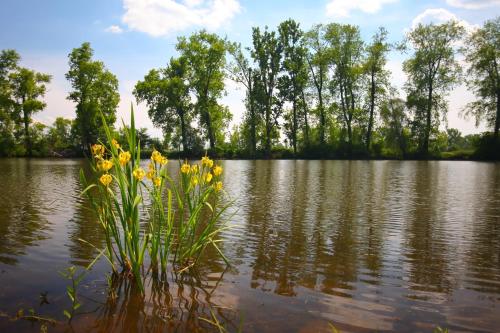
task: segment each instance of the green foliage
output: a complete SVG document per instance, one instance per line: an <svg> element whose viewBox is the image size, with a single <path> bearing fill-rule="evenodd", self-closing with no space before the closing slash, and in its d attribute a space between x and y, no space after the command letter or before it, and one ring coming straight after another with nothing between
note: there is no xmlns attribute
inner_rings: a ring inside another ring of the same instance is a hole
<svg viewBox="0 0 500 333"><path fill-rule="evenodd" d="M500 18L498 15L495 19L487 21L481 28L473 32L467 39L463 50L465 54L469 66L467 70L467 86L476 94L476 100L468 104L465 109L466 115L475 117L477 124L484 121L493 128L494 136L498 139L500 128L500 77L498 67L500 63Z"/></svg>
<svg viewBox="0 0 500 333"><path fill-rule="evenodd" d="M325 38L329 44L330 63L334 66L333 76L329 86L331 93L336 99L338 107L333 109L337 112L338 118L347 131L347 145L348 153L351 149L353 144L353 122L359 120L361 113L361 106L359 103L363 87L362 82L363 77L364 49L364 44L361 38L359 27L347 24L330 23L326 29Z"/></svg>
<svg viewBox="0 0 500 333"><path fill-rule="evenodd" d="M87 152L91 143L95 142L100 138L104 138L102 117L100 115L104 115L104 118L108 124L113 125L116 119L116 109L119 102L118 83L116 76L106 69L103 62L93 60L93 50L89 43L84 43L78 48L73 49L69 56L69 70L66 74L66 79L69 80L73 90L70 93L67 98L76 104L76 114L75 125L81 150Z"/></svg>
<svg viewBox="0 0 500 333"><path fill-rule="evenodd" d="M422 155L428 155L431 135L439 126L439 120L446 117L447 104L444 98L446 94L453 86L457 84L461 73L461 68L455 57L456 51L455 43L461 39L465 29L455 21L450 21L439 25L431 24L425 25L419 24L407 34L405 44L401 46L403 50L410 48L414 51L412 56L403 62L403 69L408 78L405 88L408 93L408 102L415 114L414 125L419 138L419 148Z"/></svg>
<svg viewBox="0 0 500 333"><path fill-rule="evenodd" d="M278 27L279 37L283 50L282 68L283 73L278 80L279 95L282 102L291 102L292 108L289 117L285 117L286 125L288 129L290 142L293 148L294 154L297 154L299 123L299 105L305 105L298 102L301 97L308 79L308 71L306 65L306 50L303 39L303 33L296 21L290 19L281 23ZM303 108L303 116L307 120L307 108ZM308 130L306 121L306 128L305 132L308 140Z"/></svg>
<svg viewBox="0 0 500 333"><path fill-rule="evenodd" d="M370 149L372 129L373 129L375 118L375 107L382 100L390 85L389 82L389 73L385 68L387 61L387 54L390 50L390 46L387 42L387 31L382 26L373 37L372 42L367 48L367 53L366 60L364 65L365 69L365 73L368 77L368 82L369 90L368 95L369 113L368 126L366 134L366 147L368 151Z"/></svg>
<svg viewBox="0 0 500 333"><path fill-rule="evenodd" d="M154 125L161 127L164 133L171 133L175 137L179 137L182 144L182 150L189 153L195 149L195 143L189 135L192 131L190 124L194 117L194 111L193 106L190 100L190 86L188 82L190 68L188 65L186 56L178 58L171 58L168 67L157 70L153 69L145 76L144 80L137 83L134 90L134 94L138 102L145 101L148 107L148 114Z"/></svg>
<svg viewBox="0 0 500 333"><path fill-rule="evenodd" d="M26 68L19 67L17 64L21 57L13 50L3 50L0 56L0 132L2 136L0 143L0 155L14 155L16 150L15 148L21 127L23 128L23 137L24 149L29 157L33 154L32 147L33 139L30 130L31 117L35 113L43 110L46 104L40 99L44 97L46 90L46 84L50 82L51 77L49 75L36 72Z"/></svg>
<svg viewBox="0 0 500 333"><path fill-rule="evenodd" d="M226 108L218 104L218 99L222 96L225 91L224 79L225 79L226 54L227 48L226 41L215 34L211 34L203 30L189 36L189 38L183 37L179 37L176 47L189 66L189 70L187 75L190 91L196 96L196 101L194 104L194 109L199 118L199 123L205 135L209 142L211 150L215 149L217 139L221 139L222 133L231 117L231 113L227 112Z"/></svg>
<svg viewBox="0 0 500 333"><path fill-rule="evenodd" d="M264 124L264 143L266 156L269 157L271 153L272 141L276 137L277 121L281 114L282 108L276 97L276 92L278 81L278 77L281 70L281 63L283 46L280 40L274 31L269 31L267 27L262 31L257 27L253 27L252 34L253 47L251 50L252 59L257 63L257 71L255 75L255 81L253 93L256 106L259 111L262 115Z"/></svg>
<svg viewBox="0 0 500 333"><path fill-rule="evenodd" d="M490 140L488 134L463 137L454 129L443 130L442 122L446 123L447 93L460 81L461 67L455 58L461 43L467 65L467 84L477 98L463 110L464 114L492 127L494 137L498 140L500 121L500 92L497 65L500 60L498 49L500 17L486 22L463 40L464 28L454 21L438 24L420 24L409 31L399 49L410 53L402 67L408 78L404 87L407 94L400 100L395 89L390 86L387 56L392 47L388 42L387 31L382 27L377 30L369 43L364 43L358 26L336 23L315 25L305 33L293 18L281 22L276 29L253 27L251 47L246 48L204 30L179 38L176 47L179 54L171 59L166 67L152 70L135 86L134 94L138 102L145 102L152 123L163 130L163 139L151 138L144 129L137 130L142 157L149 155L155 149L180 157L199 156L208 144L214 156L237 158L289 157L322 158L364 158L377 157L400 158L495 158L496 143ZM117 78L107 70L102 62L93 60L93 51L87 42L69 53L70 69L66 75L73 88L68 98L77 104L75 121L59 119L50 127L31 121L31 115L44 107L43 97L49 77L18 66L19 56L14 50L3 50L0 55L0 156L74 156L88 150L90 144L106 138L101 113L110 127L114 124L117 104L119 100ZM241 123L228 130L233 111L220 103L228 77L245 89L245 110ZM124 148L128 148L127 133L123 130L114 134Z"/></svg>

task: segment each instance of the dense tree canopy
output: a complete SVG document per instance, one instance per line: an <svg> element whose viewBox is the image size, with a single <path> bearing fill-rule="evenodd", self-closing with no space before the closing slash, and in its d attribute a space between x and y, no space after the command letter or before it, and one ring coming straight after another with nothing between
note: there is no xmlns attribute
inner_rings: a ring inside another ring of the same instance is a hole
<svg viewBox="0 0 500 333"><path fill-rule="evenodd" d="M107 70L103 62L99 61L93 60L93 50L89 43L84 43L78 48L73 49L69 56L69 70L66 74L66 78L70 81L73 90L69 94L68 99L76 103L76 113L75 126L81 142L81 149L85 151L103 135L101 114L109 125L113 125L116 120L116 109L119 102L118 83L116 76Z"/></svg>
<svg viewBox="0 0 500 333"><path fill-rule="evenodd" d="M459 22L451 21L440 24L420 24L409 30L397 49L392 48L387 31L381 26L366 43L358 26L338 23L318 24L305 31L292 18L280 23L275 29L268 27L252 29L251 44L246 47L204 30L177 39L176 51L165 67L151 70L135 86L133 93L138 103L144 103L152 123L163 131L163 140L150 137L144 128L140 132L143 150L162 149L181 156L197 156L207 149L218 156L259 158L264 157L344 158L361 157L415 158L456 157L496 158L499 150L500 104L500 82L498 68L500 57L500 18L496 18L467 33ZM84 151L92 143L99 139L103 116L110 125L114 123L119 99L117 78L101 62L94 60L91 45L86 42L69 54L69 70L66 75L72 87L68 98L76 104L75 120L59 118L50 127L32 120L32 115L45 107L44 95L50 76L19 66L20 57L13 49L0 52L0 156L47 155L65 156ZM464 109L464 114L491 126L492 134L462 136L459 130L446 127L447 93L462 81L461 67L467 68L465 82L477 98ZM228 78L245 91L242 121L229 129L229 122L234 111L222 103ZM387 66L389 52L400 49L405 57L402 67L407 77L402 94L390 84L390 73ZM117 139L123 139L123 131L117 130ZM457 57L460 51L465 58Z"/></svg>
<svg viewBox="0 0 500 333"><path fill-rule="evenodd" d="M467 72L467 83L469 87L475 94L477 98L474 102L468 104L466 110L469 115L473 115L478 123L484 120L489 125L493 128L494 136L498 140L500 127L500 77L499 73L500 61L500 17L497 18L486 22L483 27L473 32L467 39L465 46L465 50L466 60L469 65Z"/></svg>
<svg viewBox="0 0 500 333"><path fill-rule="evenodd" d="M412 56L403 63L403 69L409 78L406 84L406 89L409 95L408 99L414 109L415 115L415 124L420 134L420 150L423 155L427 155L429 150L429 142L431 138L431 133L438 130L440 117L446 117L447 105L445 97L451 88L457 84L461 73L461 68L455 57L457 51L456 42L460 40L464 33L464 28L454 21L441 24L430 24L426 25L420 24L410 31L407 35L406 47L411 48L413 52Z"/></svg>

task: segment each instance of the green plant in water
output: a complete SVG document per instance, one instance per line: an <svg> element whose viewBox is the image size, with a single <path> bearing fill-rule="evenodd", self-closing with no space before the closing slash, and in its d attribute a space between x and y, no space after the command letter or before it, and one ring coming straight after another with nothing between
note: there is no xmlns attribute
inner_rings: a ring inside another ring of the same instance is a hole
<svg viewBox="0 0 500 333"><path fill-rule="evenodd" d="M80 174L82 183L87 187L83 192L88 198L97 216L105 236L106 244L106 257L111 264L113 271L117 274L119 266L126 273L133 275L140 289L143 290L142 275L144 271L145 253L149 254L151 268L166 273L169 263L183 270L195 265L205 248L211 244L227 262L217 244L217 236L225 227L221 220L222 215L231 203L223 204L222 196L224 192L221 178L222 168L206 156L202 158L201 164L192 165L186 162L181 165L177 177L170 177L166 167L168 159L157 151L153 151L147 171L140 166L140 147L135 126L133 109L131 115L130 127L125 127L128 150L124 150L114 138L103 117L107 143L102 142L91 146L92 156L91 165L98 178L96 182L89 184L82 169ZM148 219L144 224L141 220L141 212L148 212ZM148 195L149 201L145 201L144 195Z"/></svg>
<svg viewBox="0 0 500 333"><path fill-rule="evenodd" d="M83 279L86 275L92 268L104 252L105 251L101 251L88 266L85 267L85 270L77 274L77 267L73 266L66 268L64 271L60 272L61 276L62 276L71 281L71 284L66 287L66 293L69 298L71 302L71 310L63 310L63 314L68 318L68 322L70 323L74 316L76 311L82 306L78 299L77 291L78 287Z"/></svg>
<svg viewBox="0 0 500 333"><path fill-rule="evenodd" d="M83 274L76 276L76 266L71 266L64 271L59 273L64 277L71 281L71 285L66 286L66 295L70 298L71 302L71 310L63 310L64 315L67 317L70 323L73 318L75 313L81 305L77 298L77 288L84 276Z"/></svg>

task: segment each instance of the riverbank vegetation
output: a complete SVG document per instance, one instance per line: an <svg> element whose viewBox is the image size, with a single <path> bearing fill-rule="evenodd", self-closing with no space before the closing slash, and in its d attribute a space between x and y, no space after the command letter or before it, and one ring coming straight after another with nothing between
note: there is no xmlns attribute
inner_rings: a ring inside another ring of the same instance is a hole
<svg viewBox="0 0 500 333"><path fill-rule="evenodd" d="M500 152L500 81L498 67L500 60L500 16L484 23L482 27L467 32L458 22L451 21L441 24L416 25L399 43L390 43L387 30L380 28L369 41L363 40L359 26L334 23L315 25L306 32L292 19L283 22L275 29L255 27L252 31L252 43L246 47L209 32L201 31L179 38L176 45L177 55L170 58L165 67L150 70L135 86L134 93L137 102L146 106L148 114L154 125L162 129L164 138L151 138L144 129L138 129L142 150L147 156L155 149L175 157L199 156L205 150L220 158L389 158L498 159ZM53 124L47 125L34 121L32 116L45 108L44 95L52 77L19 66L20 56L15 50L2 50L0 56L0 156L73 156L90 155L90 144L106 137L101 116L110 125L115 123L119 99L117 78L99 61L93 59L93 50L88 42L69 53L69 69L66 76L73 88L67 98L76 104L75 119L57 118ZM448 93L463 81L476 98L460 111L462 115L489 126L491 132L463 136L457 129L447 128ZM233 81L245 91L245 111L242 122L229 129L232 113L221 101L229 81ZM387 62L389 52L401 52L405 57L402 67L407 79L400 93L391 83ZM120 144L127 144L125 129L111 128Z"/></svg>

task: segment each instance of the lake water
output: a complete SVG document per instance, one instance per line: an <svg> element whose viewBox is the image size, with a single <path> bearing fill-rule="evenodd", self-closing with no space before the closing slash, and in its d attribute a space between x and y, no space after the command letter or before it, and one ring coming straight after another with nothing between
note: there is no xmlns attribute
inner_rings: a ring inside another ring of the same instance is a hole
<svg viewBox="0 0 500 333"><path fill-rule="evenodd" d="M109 292L106 274L111 269L102 259L87 276L78 289L82 305L70 326L65 324L62 312L70 303L64 291L68 283L58 272L72 265L83 268L96 256L96 250L80 239L102 248L104 240L99 226L80 196L79 171L85 163L81 160L2 159L0 165L0 332L39 332L40 323L11 318L21 309L57 319L58 325L48 327L49 332L172 332L216 331L214 316L228 331L259 332L331 332L330 323L342 332L407 331L430 332L438 325L454 332L500 332L500 164L472 162L378 161L223 161L225 189L235 201L230 229L224 232L222 250L232 265L228 268L216 254L209 250L196 273L178 276L172 272L162 283L155 279L147 280L145 296L138 295L126 281L115 281L113 292ZM170 162L169 168L176 169L178 164Z"/></svg>

